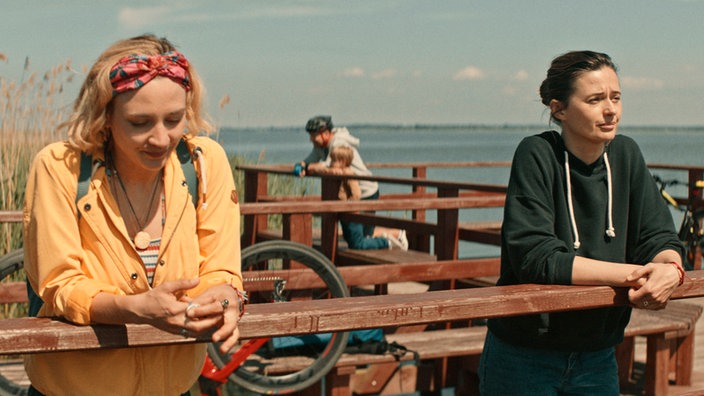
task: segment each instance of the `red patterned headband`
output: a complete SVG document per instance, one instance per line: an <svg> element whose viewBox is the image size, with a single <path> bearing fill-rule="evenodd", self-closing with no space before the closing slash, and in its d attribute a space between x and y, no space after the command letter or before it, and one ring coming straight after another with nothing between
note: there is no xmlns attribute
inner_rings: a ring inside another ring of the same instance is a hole
<svg viewBox="0 0 704 396"><path fill-rule="evenodd" d="M156 77L161 76L167 77L182 85L187 92L190 88L190 82L188 72L189 64L186 58L180 52L172 51L159 55L152 56L134 55L129 55L122 58L112 67L109 75L113 90L113 96L126 91L138 89Z"/></svg>

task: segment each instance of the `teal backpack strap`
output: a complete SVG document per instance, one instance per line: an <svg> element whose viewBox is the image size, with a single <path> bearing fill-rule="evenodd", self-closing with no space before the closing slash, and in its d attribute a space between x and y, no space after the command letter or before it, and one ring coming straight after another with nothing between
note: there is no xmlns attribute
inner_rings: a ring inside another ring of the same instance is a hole
<svg viewBox="0 0 704 396"><path fill-rule="evenodd" d="M85 196L88 191L89 186L92 174L92 156L87 154L82 151L81 153L80 168L77 187L77 192L75 200L76 205L80 199Z"/></svg>
<svg viewBox="0 0 704 396"><path fill-rule="evenodd" d="M181 165L194 205L197 206L198 198L198 179L196 174L192 156L188 148L185 140L181 139L176 148L177 156ZM87 194L92 174L92 156L85 153L81 152L80 168L77 187L77 192L75 202L77 203L81 198Z"/></svg>
<svg viewBox="0 0 704 396"><path fill-rule="evenodd" d="M198 204L198 179L196 174L192 156L189 150L185 139L181 139L176 148L176 152L183 171L194 206L197 208Z"/></svg>
<svg viewBox="0 0 704 396"><path fill-rule="evenodd" d="M198 195L198 180L190 151L189 151L185 140L181 139L178 144L176 149L177 155L183 171L195 207L197 207ZM81 151L81 156L79 174L75 201L76 205L80 199L87 194L92 174L92 156ZM31 287L27 280L27 287L29 302L29 316L36 316L43 303Z"/></svg>
<svg viewBox="0 0 704 396"><path fill-rule="evenodd" d="M75 203L77 204L80 199L87 194L92 174L92 156L85 153L86 152L81 152L81 156ZM37 316L38 313L43 304L43 302L30 285L29 280L27 280L28 308L28 316L33 317ZM78 211L79 215L80 217L80 211Z"/></svg>

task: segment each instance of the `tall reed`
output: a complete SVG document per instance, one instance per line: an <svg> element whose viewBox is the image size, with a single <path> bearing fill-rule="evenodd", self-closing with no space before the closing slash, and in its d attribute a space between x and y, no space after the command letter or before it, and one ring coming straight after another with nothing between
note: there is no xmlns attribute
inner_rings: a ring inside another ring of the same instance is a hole
<svg viewBox="0 0 704 396"><path fill-rule="evenodd" d="M22 79L18 82L0 76L0 210L21 210L23 205L25 186L31 161L37 151L47 144L60 138L57 134L56 127L65 117L70 107L70 102L64 95L65 87L73 81L76 73L71 67L71 60L55 66L42 74L30 70L29 60L25 59ZM21 224L0 223L0 255L22 246ZM7 59L3 54L2 59Z"/></svg>
<svg viewBox="0 0 704 396"><path fill-rule="evenodd" d="M42 74L30 70L28 57L24 63L21 81L15 81L0 76L0 210L21 210L23 205L27 178L32 159L38 150L47 144L58 139L56 127L64 118L70 102L64 97L65 86L71 83L76 73L72 70L70 61L55 66ZM23 246L22 227L20 223L1 223L0 228L0 255ZM0 317L26 316L26 304L5 304L0 312ZM9 280L24 280L24 272L13 273ZM0 53L0 60L7 62L7 57Z"/></svg>
<svg viewBox="0 0 704 396"><path fill-rule="evenodd" d="M269 195L274 196L305 196L312 188L312 180L293 176L274 174L268 175L268 185L267 190ZM250 165L254 163L259 164L264 163L264 156L262 152L257 160L254 161L243 156L230 156L230 163L233 173L237 190L240 197L244 197L244 172L236 169L237 165ZM282 214L268 215L268 227L272 229L280 229L282 226Z"/></svg>

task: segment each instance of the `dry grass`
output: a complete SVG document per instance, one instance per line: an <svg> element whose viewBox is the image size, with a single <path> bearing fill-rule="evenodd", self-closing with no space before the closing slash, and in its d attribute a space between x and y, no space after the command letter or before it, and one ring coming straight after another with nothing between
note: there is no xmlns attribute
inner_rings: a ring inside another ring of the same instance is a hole
<svg viewBox="0 0 704 396"><path fill-rule="evenodd" d="M23 203L25 186L30 162L37 151L48 143L61 138L56 132L56 126L65 118L71 102L63 96L65 85L73 82L76 72L72 70L70 61L56 66L44 73L32 72L26 59L21 81L15 81L0 77L0 210L21 210ZM10 250L21 247L21 228L19 224L1 224L0 229L0 255Z"/></svg>

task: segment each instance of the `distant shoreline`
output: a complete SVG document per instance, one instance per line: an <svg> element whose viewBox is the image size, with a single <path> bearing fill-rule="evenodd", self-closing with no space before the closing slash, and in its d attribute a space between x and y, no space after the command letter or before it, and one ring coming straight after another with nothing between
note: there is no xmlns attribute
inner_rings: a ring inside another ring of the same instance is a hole
<svg viewBox="0 0 704 396"><path fill-rule="evenodd" d="M483 131L490 130L537 130L558 129L559 127L553 124L549 125L537 124L403 124L381 123L358 123L354 124L340 124L351 129L395 129L399 130L406 129L448 129L479 130ZM704 125L621 125L618 129L627 131L638 130L654 130L665 131L669 130L682 131L704 131ZM235 127L225 126L221 127L221 131L230 131L262 130L273 131L282 130L289 131L293 129L303 129L302 125L294 126L267 126Z"/></svg>

